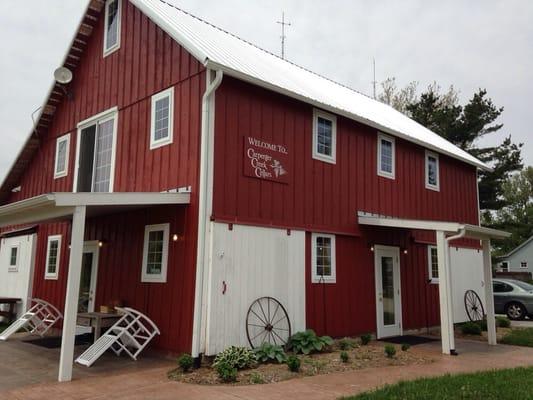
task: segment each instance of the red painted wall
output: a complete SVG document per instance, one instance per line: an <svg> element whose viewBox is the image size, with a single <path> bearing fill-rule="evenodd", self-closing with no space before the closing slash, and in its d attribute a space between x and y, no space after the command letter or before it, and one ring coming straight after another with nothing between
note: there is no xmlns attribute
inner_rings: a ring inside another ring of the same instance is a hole
<svg viewBox="0 0 533 400"><path fill-rule="evenodd" d="M162 191L183 186L192 186L191 205L175 210L167 209L144 211L87 220L86 240L107 238L111 242L101 253L99 268L97 303L102 304L117 298L125 300L127 304L145 311L159 326L163 333L157 344L162 348L175 351L191 351L194 281L197 242L199 147L201 116L201 98L205 88L205 68L128 1L123 0L123 11L120 49L104 58L102 54L103 38L103 12L77 68L70 89L73 94L73 100L65 100L59 105L47 134L41 138L40 148L20 181L22 191L11 195L10 202L50 192L70 192L73 188L77 126L79 122L115 106L119 108L114 192ZM38 252L34 282L34 295L48 300L62 309L64 303L70 232L69 223L40 225L38 237ZM169 280L167 284L141 284L142 243L145 223L149 221L172 222L172 229L185 235L187 241L176 246L172 242L169 262ZM151 96L171 86L174 86L174 130L173 143L155 150L149 150ZM44 281L47 235L63 233L63 246L59 281ZM71 133L69 172L67 178L53 179L56 138Z"/></svg>

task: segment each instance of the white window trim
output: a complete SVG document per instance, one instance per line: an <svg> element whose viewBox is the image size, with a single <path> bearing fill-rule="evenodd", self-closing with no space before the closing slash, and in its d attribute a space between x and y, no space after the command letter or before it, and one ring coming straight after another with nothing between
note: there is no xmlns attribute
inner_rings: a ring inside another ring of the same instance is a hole
<svg viewBox="0 0 533 400"><path fill-rule="evenodd" d="M61 247L62 239L62 235L52 235L48 236L47 247L46 257L45 270L45 280L56 280L58 279L60 264ZM58 251L56 261L56 269L55 273L48 273L49 267L49 259L51 243L53 241L58 241Z"/></svg>
<svg viewBox="0 0 533 400"><path fill-rule="evenodd" d="M109 193L112 193L114 189L115 167L116 157L116 152L118 132L118 117L119 119L118 107L115 106L103 112L89 118L78 123L77 127L76 150L76 160L73 181L73 192L77 192L78 176L81 136L83 130L89 126L103 122L110 119L114 118L114 131L112 153L112 160L110 175Z"/></svg>
<svg viewBox="0 0 533 400"><path fill-rule="evenodd" d="M439 155L436 153L426 150L425 153L425 187L428 189L436 191L440 191L440 166ZM436 170L437 184L435 185L429 184L428 179L428 159L430 156L436 159Z"/></svg>
<svg viewBox="0 0 533 400"><path fill-rule="evenodd" d="M54 179L65 177L68 175L69 164L70 144L70 133L69 133L58 138L57 137L56 144L55 160L54 167ZM65 165L63 171L58 171L58 163L59 147L62 142L66 142Z"/></svg>
<svg viewBox="0 0 533 400"><path fill-rule="evenodd" d="M520 264L520 268L523 269L527 269L528 267L528 262L526 261L521 261ZM523 263L525 263L525 266L523 266Z"/></svg>
<svg viewBox="0 0 533 400"><path fill-rule="evenodd" d="M395 178L395 165L396 161L395 152L395 139L389 136L382 133L378 133L377 159L377 175L394 180ZM382 140L390 142L392 146L392 172L384 171L381 168L381 152Z"/></svg>
<svg viewBox="0 0 533 400"><path fill-rule="evenodd" d="M11 245L9 246L8 257L8 264L7 262L8 268L8 272L18 272L19 270L20 251L21 247L19 242L15 245ZM11 252L13 248L16 248L17 250L16 264L13 267L11 264Z"/></svg>
<svg viewBox="0 0 533 400"><path fill-rule="evenodd" d="M173 143L174 111L174 87L165 90L152 96L151 101L151 119L150 142L150 149L152 150ZM164 98L169 96L169 126L168 124L169 133L168 137L157 140L155 140L155 121L156 102Z"/></svg>
<svg viewBox="0 0 533 400"><path fill-rule="evenodd" d="M118 6L117 12L118 16L117 33L117 43L113 46L107 49L107 33L108 29L107 29L109 6L113 0L107 0L105 4L105 9L104 32L103 55L104 59L107 56L120 49L121 42L122 8L122 0L117 0Z"/></svg>
<svg viewBox="0 0 533 400"><path fill-rule="evenodd" d="M312 283L336 283L336 252L335 235L318 233L313 233L311 241L312 241L311 246L312 258L311 262L312 274ZM326 237L331 239L331 276L321 276L316 273L317 269L316 256L317 256L316 249L316 237Z"/></svg>
<svg viewBox="0 0 533 400"><path fill-rule="evenodd" d="M327 163L336 164L336 152L337 122L337 118L333 115L317 109L313 109L313 134L312 147L313 145L312 154L313 158ZM332 155L328 156L317 152L317 137L318 133L317 128L317 121L318 117L332 121Z"/></svg>
<svg viewBox="0 0 533 400"><path fill-rule="evenodd" d="M439 278L437 277L438 278L433 277L432 262L432 255L431 253L432 249L437 249L437 246L429 245L427 247L428 268L428 272L429 282L433 284L438 284L439 282Z"/></svg>
<svg viewBox="0 0 533 400"><path fill-rule="evenodd" d="M169 239L170 223L165 224L149 225L145 226L144 242L143 251L142 271L141 282L146 283L167 283L168 252L169 244ZM147 266L148 242L149 237L149 233L153 231L159 231L163 230L164 233L163 238L163 246L162 263L161 274L157 275L151 274L147 274L146 270Z"/></svg>

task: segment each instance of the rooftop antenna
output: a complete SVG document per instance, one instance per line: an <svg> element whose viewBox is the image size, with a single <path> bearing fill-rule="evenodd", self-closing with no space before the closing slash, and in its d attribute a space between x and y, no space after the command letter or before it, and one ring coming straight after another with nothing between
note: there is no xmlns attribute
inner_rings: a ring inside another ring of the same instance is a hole
<svg viewBox="0 0 533 400"><path fill-rule="evenodd" d="M282 21L277 21L277 23L281 25L282 34L281 35L281 58L284 59L285 59L285 41L286 37L285 32L285 26L291 26L291 23L289 22L285 22L284 13L285 12L282 12Z"/></svg>
<svg viewBox="0 0 533 400"><path fill-rule="evenodd" d="M372 80L373 88L373 98L376 99L376 82L377 84L376 77L376 71L375 62L375 58L373 58L373 82Z"/></svg>

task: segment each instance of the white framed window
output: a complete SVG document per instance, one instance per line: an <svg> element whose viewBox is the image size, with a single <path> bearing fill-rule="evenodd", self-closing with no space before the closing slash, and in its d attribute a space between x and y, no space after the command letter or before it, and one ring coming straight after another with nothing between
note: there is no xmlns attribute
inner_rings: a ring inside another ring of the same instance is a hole
<svg viewBox="0 0 533 400"><path fill-rule="evenodd" d="M103 53L104 57L119 49L120 47L121 23L121 0L107 0L105 4L105 13L104 36L104 47Z"/></svg>
<svg viewBox="0 0 533 400"><path fill-rule="evenodd" d="M500 263L500 268L502 272L508 272L509 270L509 263L506 261Z"/></svg>
<svg viewBox="0 0 533 400"><path fill-rule="evenodd" d="M8 254L9 258L8 267L8 272L18 272L19 261L20 255L20 244L10 246Z"/></svg>
<svg viewBox="0 0 533 400"><path fill-rule="evenodd" d="M76 158L74 182L74 192L113 192L116 151L116 147L118 120L118 111L116 106L108 110L79 123L76 150Z"/></svg>
<svg viewBox="0 0 533 400"><path fill-rule="evenodd" d="M388 178L393 179L395 178L395 139L380 133L378 135L377 158L377 175Z"/></svg>
<svg viewBox="0 0 533 400"><path fill-rule="evenodd" d="M174 88L172 87L168 89L152 96L151 101L151 121L150 144L150 149L154 149L172 143L173 139L173 117L174 95Z"/></svg>
<svg viewBox="0 0 533 400"><path fill-rule="evenodd" d="M70 134L67 134L57 138L56 143L55 164L54 169L54 180L68 175L69 158L70 148Z"/></svg>
<svg viewBox="0 0 533 400"><path fill-rule="evenodd" d="M315 233L312 234L312 283L336 283L336 266L335 235Z"/></svg>
<svg viewBox="0 0 533 400"><path fill-rule="evenodd" d="M167 279L168 249L169 241L169 229L170 225L168 224L148 225L145 228L143 256L142 271L141 281L151 283L165 283Z"/></svg>
<svg viewBox="0 0 533 400"><path fill-rule="evenodd" d="M529 268L528 267L528 262L526 261L522 261L520 264L520 268L525 269Z"/></svg>
<svg viewBox="0 0 533 400"><path fill-rule="evenodd" d="M313 150L312 157L315 159L334 164L336 163L336 148L337 120L335 116L320 110L315 109L313 113Z"/></svg>
<svg viewBox="0 0 533 400"><path fill-rule="evenodd" d="M439 158L438 154L431 152L426 150L425 155L425 185L427 189L438 191L440 190L439 167Z"/></svg>
<svg viewBox="0 0 533 400"><path fill-rule="evenodd" d="M439 282L438 259L437 247L435 246L429 246L427 247L428 251L427 255L428 261L428 273L429 279L431 283L437 283Z"/></svg>
<svg viewBox="0 0 533 400"><path fill-rule="evenodd" d="M52 279L57 280L60 263L61 244L62 236L60 235L52 235L48 236L47 249L45 271L45 279Z"/></svg>

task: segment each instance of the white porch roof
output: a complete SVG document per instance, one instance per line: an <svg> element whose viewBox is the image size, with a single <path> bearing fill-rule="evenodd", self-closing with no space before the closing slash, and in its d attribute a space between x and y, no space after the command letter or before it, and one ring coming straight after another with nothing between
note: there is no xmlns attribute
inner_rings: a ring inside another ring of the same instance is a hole
<svg viewBox="0 0 533 400"><path fill-rule="evenodd" d="M41 195L5 205L0 207L0 227L30 223L34 223L57 219L70 218L76 206L87 206L87 216L93 216L106 213L158 205L185 205L190 203L190 193L172 193L142 192L134 193L126 192L104 193L79 193L60 192Z"/></svg>
<svg viewBox="0 0 533 400"><path fill-rule="evenodd" d="M463 237L483 240L486 239L503 239L509 237L510 233L476 225L453 222L424 220L404 219L358 212L358 224L365 225L410 229L441 231L450 234L455 234L464 233Z"/></svg>

